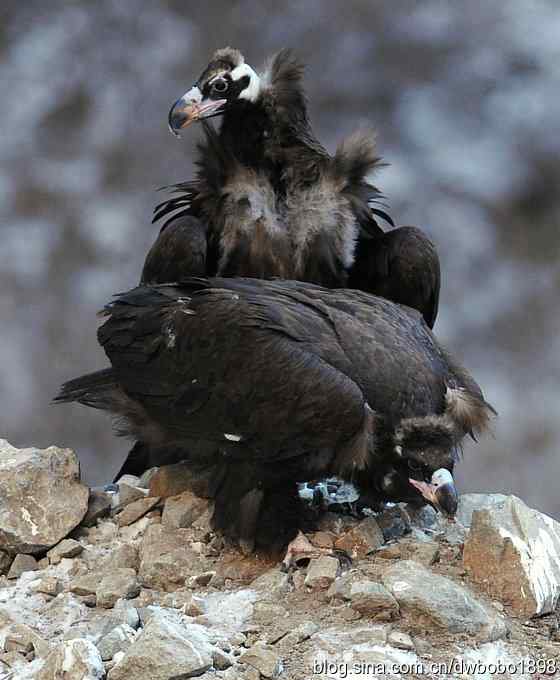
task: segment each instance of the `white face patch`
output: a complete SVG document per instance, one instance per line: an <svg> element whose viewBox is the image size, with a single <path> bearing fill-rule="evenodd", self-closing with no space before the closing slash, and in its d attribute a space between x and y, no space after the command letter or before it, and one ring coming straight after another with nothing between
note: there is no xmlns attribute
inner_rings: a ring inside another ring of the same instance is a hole
<svg viewBox="0 0 560 680"><path fill-rule="evenodd" d="M231 71L231 76L234 81L236 81L245 76L249 76L249 85L240 93L238 98L247 100L252 102L256 100L260 92L260 79L256 72L246 63L242 63Z"/></svg>
<svg viewBox="0 0 560 680"><path fill-rule="evenodd" d="M433 473L431 481L432 484L438 487L444 484L449 484L454 485L454 481L451 474L448 470L444 468L440 468Z"/></svg>

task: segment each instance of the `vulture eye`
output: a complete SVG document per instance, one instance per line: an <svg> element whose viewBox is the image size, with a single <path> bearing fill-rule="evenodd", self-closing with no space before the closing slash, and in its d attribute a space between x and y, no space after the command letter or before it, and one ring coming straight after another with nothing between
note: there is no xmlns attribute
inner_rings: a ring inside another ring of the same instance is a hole
<svg viewBox="0 0 560 680"><path fill-rule="evenodd" d="M218 93L222 94L223 93L228 89L228 84L226 80L221 78L220 78L213 81L212 86L212 91Z"/></svg>

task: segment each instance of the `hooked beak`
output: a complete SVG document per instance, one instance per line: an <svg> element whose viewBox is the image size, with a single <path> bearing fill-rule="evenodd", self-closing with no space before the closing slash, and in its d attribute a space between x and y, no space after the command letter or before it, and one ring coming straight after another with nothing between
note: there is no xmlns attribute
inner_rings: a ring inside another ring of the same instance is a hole
<svg viewBox="0 0 560 680"><path fill-rule="evenodd" d="M223 99L214 100L208 99L204 100L199 88L195 86L174 103L169 113L168 120L169 129L175 136L179 137L179 131L183 129L195 121L210 117L218 114L227 100Z"/></svg>
<svg viewBox="0 0 560 680"><path fill-rule="evenodd" d="M417 481L411 478L409 480L410 484L416 488L428 502L445 515L452 516L456 514L458 502L458 497L453 478L450 472L446 468L441 468L433 473L431 483Z"/></svg>

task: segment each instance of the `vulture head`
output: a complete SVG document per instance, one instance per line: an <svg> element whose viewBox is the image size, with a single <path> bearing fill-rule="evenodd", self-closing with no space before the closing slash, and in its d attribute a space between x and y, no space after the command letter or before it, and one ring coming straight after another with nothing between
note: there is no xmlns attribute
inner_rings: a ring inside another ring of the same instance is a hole
<svg viewBox="0 0 560 680"><path fill-rule="evenodd" d="M175 102L169 113L169 128L176 135L184 128L194 122L223 114L234 107L245 105L249 102L255 102L259 96L261 89L261 79L254 69L246 63L242 54L236 49L226 47L215 52L210 62L193 86L180 98Z"/></svg>

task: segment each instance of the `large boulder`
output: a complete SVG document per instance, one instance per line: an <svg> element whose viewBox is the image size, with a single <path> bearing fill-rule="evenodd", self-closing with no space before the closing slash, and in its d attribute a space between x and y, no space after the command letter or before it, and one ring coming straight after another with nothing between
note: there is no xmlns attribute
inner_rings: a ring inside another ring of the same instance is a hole
<svg viewBox="0 0 560 680"><path fill-rule="evenodd" d="M490 595L511 606L516 613L525 616L543 615L555 611L560 595L560 523L528 506L515 496L508 496L502 503L486 509L474 510L470 532L465 543L463 558L465 567L475 581L483 585Z"/></svg>
<svg viewBox="0 0 560 680"><path fill-rule="evenodd" d="M168 680L172 678L188 678L198 676L212 667L212 648L206 632L201 626L183 623L179 616L156 610L147 622L143 631L126 651L123 657L109 673L109 680L127 680L134 678L145 680Z"/></svg>
<svg viewBox="0 0 560 680"><path fill-rule="evenodd" d="M63 642L54 649L48 656L44 665L35 677L36 680L53 680L59 678L65 680L100 680L106 676L101 656L93 643L89 640L77 638Z"/></svg>
<svg viewBox="0 0 560 680"><path fill-rule="evenodd" d="M402 610L413 617L416 625L422 630L431 627L442 629L452 633L461 633L480 634L482 639L495 640L506 634L506 628L504 623L495 612L479 600L472 592L448 578L434 573L416 562L409 560L402 560L386 571L383 578L384 584L396 600Z"/></svg>
<svg viewBox="0 0 560 680"><path fill-rule="evenodd" d="M17 449L4 440L0 440L0 531L0 549L12 553L36 553L45 551L55 545L79 524L86 513L88 505L89 488L80 482L80 471L78 459L73 451L52 446L43 450L35 448Z"/></svg>

